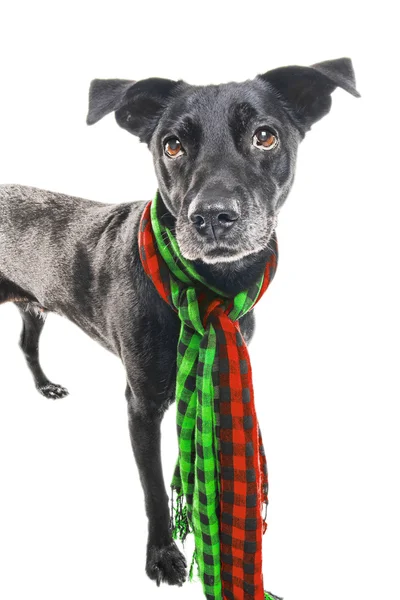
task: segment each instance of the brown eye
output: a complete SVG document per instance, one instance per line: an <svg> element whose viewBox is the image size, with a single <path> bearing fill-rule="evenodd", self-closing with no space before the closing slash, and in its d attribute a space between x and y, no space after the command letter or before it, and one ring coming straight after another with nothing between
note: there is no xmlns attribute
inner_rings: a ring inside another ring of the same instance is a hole
<svg viewBox="0 0 400 600"><path fill-rule="evenodd" d="M276 147L278 143L278 139L276 135L266 128L259 128L255 133L253 137L253 145L264 150L270 150Z"/></svg>
<svg viewBox="0 0 400 600"><path fill-rule="evenodd" d="M173 158L179 155L183 154L183 149L180 140L177 138L170 138L165 142L164 146L164 150L167 156Z"/></svg>

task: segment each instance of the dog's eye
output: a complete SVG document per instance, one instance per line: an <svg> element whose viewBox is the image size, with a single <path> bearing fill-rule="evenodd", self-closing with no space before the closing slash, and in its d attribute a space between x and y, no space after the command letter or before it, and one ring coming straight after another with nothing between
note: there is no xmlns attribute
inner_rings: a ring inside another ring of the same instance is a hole
<svg viewBox="0 0 400 600"><path fill-rule="evenodd" d="M171 158L174 158L182 154L183 154L183 148L179 139L174 137L173 137L169 139L164 143L164 148L165 154Z"/></svg>
<svg viewBox="0 0 400 600"><path fill-rule="evenodd" d="M278 144L278 138L273 132L266 128L263 127L258 129L255 133L253 137L253 145L263 150L271 150L275 148Z"/></svg>

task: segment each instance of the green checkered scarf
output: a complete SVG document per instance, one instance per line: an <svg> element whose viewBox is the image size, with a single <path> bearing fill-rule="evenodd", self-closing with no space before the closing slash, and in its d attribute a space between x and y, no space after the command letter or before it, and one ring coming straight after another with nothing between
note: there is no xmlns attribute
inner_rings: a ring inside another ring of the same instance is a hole
<svg viewBox="0 0 400 600"><path fill-rule="evenodd" d="M162 298L177 312L181 323L177 354L176 400L179 455L172 483L176 496L172 511L173 537L183 540L192 531L195 538L194 558L207 600L244 600L276 597L263 591L261 565L261 537L264 529L261 513L262 503L267 503L268 485L266 463L254 407L250 364L245 344L237 321L251 310L268 285L275 272L277 251L276 238L272 239L272 251L263 276L250 289L241 291L233 298L228 298L219 290L209 285L196 271L193 264L182 256L173 232L163 224L158 215L157 194L155 200L147 205L141 220L139 239L142 264Z"/></svg>

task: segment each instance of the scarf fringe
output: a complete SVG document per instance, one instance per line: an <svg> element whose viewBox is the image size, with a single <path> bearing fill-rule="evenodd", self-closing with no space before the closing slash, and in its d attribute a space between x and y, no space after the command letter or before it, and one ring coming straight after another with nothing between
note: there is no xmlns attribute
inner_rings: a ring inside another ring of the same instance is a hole
<svg viewBox="0 0 400 600"><path fill-rule="evenodd" d="M196 550L194 550L190 567L189 572L188 578L190 582L192 582L194 578L194 569L195 563L198 567L197 563Z"/></svg>
<svg viewBox="0 0 400 600"><path fill-rule="evenodd" d="M178 490L175 500L174 497L174 488L172 488L171 507L170 523L171 533L174 540L179 540L183 543L188 535L192 530L188 517L188 513L184 498L184 494Z"/></svg>
<svg viewBox="0 0 400 600"><path fill-rule="evenodd" d="M184 494L172 486L170 524L172 536L174 540L180 540L183 544L188 534L193 532L188 517L187 506L185 505ZM194 570L196 564L198 568L197 562L196 549L194 549L188 575L188 579L191 583L194 579ZM178 493L174 500L174 491Z"/></svg>
<svg viewBox="0 0 400 600"><path fill-rule="evenodd" d="M266 501L264 500L262 504L262 511L263 513L262 520L263 536L266 532L268 527L267 519L267 516L268 500Z"/></svg>

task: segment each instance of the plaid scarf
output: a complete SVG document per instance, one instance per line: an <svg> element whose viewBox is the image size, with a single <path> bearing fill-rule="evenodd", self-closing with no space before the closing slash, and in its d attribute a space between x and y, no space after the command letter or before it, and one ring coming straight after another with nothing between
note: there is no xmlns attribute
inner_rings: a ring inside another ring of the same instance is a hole
<svg viewBox="0 0 400 600"><path fill-rule="evenodd" d="M262 513L268 502L268 483L267 466L255 410L250 361L246 345L241 333L238 320L251 310L267 288L275 273L277 262L277 242L274 234L271 241L271 254L262 277L249 288L230 298L206 282L196 271L193 264L182 256L173 232L163 224L158 214L158 193L153 202L148 203L142 216L139 234L140 257L145 271L152 281L161 297L177 312L181 323L177 352L177 370L176 393L179 454L172 485L177 495L171 521L174 538L184 539L189 531L194 533L195 549L191 570L196 561L205 596L209 600L262 600L276 598L263 590L262 565L262 535L267 528Z"/></svg>

